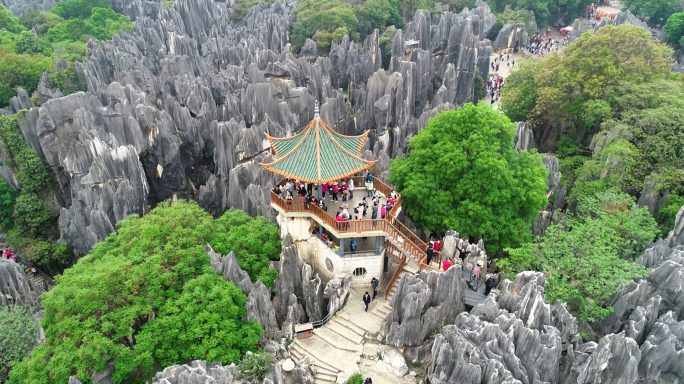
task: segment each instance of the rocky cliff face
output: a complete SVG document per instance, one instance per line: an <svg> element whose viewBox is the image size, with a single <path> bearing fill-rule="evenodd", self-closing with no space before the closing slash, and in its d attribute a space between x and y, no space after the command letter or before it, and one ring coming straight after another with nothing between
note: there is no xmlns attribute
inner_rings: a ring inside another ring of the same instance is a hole
<svg viewBox="0 0 684 384"><path fill-rule="evenodd" d="M684 246L684 206L679 213L675 230L666 238L651 245L637 261L653 270L649 278L628 285L612 299L613 313L595 326L604 336L596 342L584 342L579 333L580 323L558 302L549 307L544 296L544 278L540 273L524 272L517 276L514 282L504 280L490 296L469 313L460 313L453 325L448 325L436 336L432 349L432 361L428 373L432 383L535 383L539 382L568 384L583 383L684 383L684 325L681 300Z"/></svg>
<svg viewBox="0 0 684 384"><path fill-rule="evenodd" d="M381 333L388 343L397 347L414 346L419 345L438 328L441 323L452 321L459 313L465 311L464 298L464 282L459 268L452 268L443 273L423 271L420 275L405 274L399 283L399 287L392 300L392 309L386 317Z"/></svg>
<svg viewBox="0 0 684 384"><path fill-rule="evenodd" d="M25 272L21 266L14 261L0 258L0 306L14 305L29 306L39 306L39 297L42 292L42 288L36 285L27 277Z"/></svg>
<svg viewBox="0 0 684 384"><path fill-rule="evenodd" d="M11 110L30 109L19 121L26 140L49 166L58 182L56 202L62 207L59 220L61 241L72 246L80 256L114 230L116 223L131 214L143 214L160 201L174 197L194 199L215 216L232 207L276 220L268 204L270 186L279 178L263 170L258 163L273 161L264 133L278 138L295 133L312 118L315 99L321 104L321 116L343 134L356 134L372 129L364 156L378 158L384 171L388 168L390 159L403 153L408 138L424 127L428 118L441 110L454 108L471 100L476 68L482 77L488 75L490 46L485 37L496 21L486 4L479 1L475 9L457 14L446 12L436 18L421 10L395 38L389 72L381 69L382 61L377 30L360 43L345 38L333 46L328 57L316 57L315 43L308 41L298 59L291 54L288 41L296 0L281 0L251 8L241 25L231 25L228 18L234 3L209 0L177 0L172 7L160 7L158 2L138 0L127 2L112 0L110 5L137 21L131 32L121 32L105 43L89 41L90 58L76 67L86 80L87 91L63 97L59 90L39 86L40 108L33 107L25 92L17 94ZM406 52L404 42L410 39L420 40L418 47ZM14 184L12 172L0 172L1 177ZM17 12L33 3L17 1ZM347 96L337 88L348 89Z"/></svg>

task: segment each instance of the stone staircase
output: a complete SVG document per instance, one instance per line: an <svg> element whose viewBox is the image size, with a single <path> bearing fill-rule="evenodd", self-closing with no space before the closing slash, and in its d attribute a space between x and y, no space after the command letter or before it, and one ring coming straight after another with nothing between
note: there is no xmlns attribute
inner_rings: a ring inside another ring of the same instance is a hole
<svg viewBox="0 0 684 384"><path fill-rule="evenodd" d="M362 305L351 309L349 304L336 314L322 327L314 330L314 335L310 338L299 340L294 340L289 349L292 358L298 365L306 358L309 364L315 366L314 384L329 384L336 379L339 372L353 372L361 359L366 338L375 336L379 332L383 321L392 308L389 303L378 296L374 301L373 308L367 313L363 313ZM360 302L360 296L352 299Z"/></svg>

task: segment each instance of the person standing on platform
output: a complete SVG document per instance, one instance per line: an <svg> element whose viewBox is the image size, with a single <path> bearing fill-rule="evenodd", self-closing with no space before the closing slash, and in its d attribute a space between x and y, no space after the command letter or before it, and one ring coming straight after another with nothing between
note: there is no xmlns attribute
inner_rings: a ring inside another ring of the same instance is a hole
<svg viewBox="0 0 684 384"><path fill-rule="evenodd" d="M379 282L374 276L371 281L371 285L374 293L373 292L372 300L375 300L377 294L379 283Z"/></svg>

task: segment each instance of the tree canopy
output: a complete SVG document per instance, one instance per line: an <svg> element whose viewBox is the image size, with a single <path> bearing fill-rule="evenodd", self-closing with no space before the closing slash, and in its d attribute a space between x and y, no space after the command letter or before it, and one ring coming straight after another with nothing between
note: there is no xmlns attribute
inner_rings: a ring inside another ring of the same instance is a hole
<svg viewBox="0 0 684 384"><path fill-rule="evenodd" d="M6 107L11 97L16 96L17 87L23 88L30 94L34 93L42 74L46 70L51 72L52 86L58 86L63 77L73 77L74 71L62 73L55 70L54 60L65 59L73 66L73 61L86 59L86 43L91 37L103 41L107 40L120 30L130 30L134 24L128 18L113 11L105 0L67 0L56 4L50 12L46 12L29 9L19 18L14 17L8 10L0 5L0 108ZM79 88L62 89L63 94L68 94L86 89L83 81L79 80L71 83L78 84ZM1 31L3 27L8 31Z"/></svg>
<svg viewBox="0 0 684 384"><path fill-rule="evenodd" d="M522 61L518 69L511 73L502 92L502 104L507 115L515 121L529 120L536 138L559 158L562 176L561 185L568 190L568 202L573 203L584 197L605 191L622 192L638 197L647 185L659 196L673 195L675 199L683 192L676 187L684 182L684 133L680 124L684 98L684 84L670 74L671 60L669 47L651 40L647 32L640 28L632 26L607 27L594 34L587 33L560 52L543 59ZM661 216L653 212L665 230L671 221L669 215Z"/></svg>
<svg viewBox="0 0 684 384"><path fill-rule="evenodd" d="M30 307L14 306L5 306L0 308L0 336L0 382L5 383L8 379L11 365L24 359L30 352L32 348L36 345L37 329L33 316L35 309Z"/></svg>
<svg viewBox="0 0 684 384"><path fill-rule="evenodd" d="M632 13L638 16L642 16L650 19L650 23L654 25L658 24L663 25L673 13L681 10L678 0L622 0L622 5Z"/></svg>
<svg viewBox="0 0 684 384"><path fill-rule="evenodd" d="M216 249L237 251L239 262L244 269L249 261L240 255L243 250L247 255L275 254L281 245L268 243L271 232L278 232L274 224L243 217L244 213L229 211L226 217L214 220L194 202L179 201L175 203L163 202L144 217L130 216L117 224L118 232L111 235L57 279L58 285L41 297L46 317L41 322L46 332L47 342L35 348L31 356L12 368L10 383L39 383L66 382L72 374L86 383L94 371L104 371L108 361L113 361L113 382L146 382L158 369L194 359L202 359L227 364L238 361L245 352L255 346L263 331L258 324L244 320L246 298L240 289L217 274L210 266L210 258L202 247L209 243ZM263 271L252 269L251 274L263 275ZM216 235L228 229L227 238ZM252 235L254 229L259 229L260 233Z"/></svg>
<svg viewBox="0 0 684 384"><path fill-rule="evenodd" d="M667 42L674 47L680 47L684 46L684 12L680 12L672 15L668 18L666 23L663 28L666 34L667 38Z"/></svg>
<svg viewBox="0 0 684 384"><path fill-rule="evenodd" d="M549 277L544 292L549 302L557 300L568 303L569 307L583 319L590 322L602 319L613 311L608 305L609 299L636 276L647 276L647 270L642 266L630 261L642 253L647 243L653 239L657 231L655 221L646 208L637 208L634 199L628 195L606 192L581 199L577 213L548 228L543 239L536 243L527 243L518 248L506 250L510 256L497 262L509 279L521 271L532 270L544 272Z"/></svg>
<svg viewBox="0 0 684 384"><path fill-rule="evenodd" d="M517 246L531 238L531 221L547 203L546 192L547 169L541 164L541 156L534 152L516 151L513 146L512 136L515 128L509 119L482 102L476 106L470 103L455 111L446 111L429 120L426 128L409 141L410 155L390 161L390 180L402 195L402 205L417 225L427 230L441 232L451 229L458 230L462 236L482 238L490 253L496 252L505 247Z"/></svg>

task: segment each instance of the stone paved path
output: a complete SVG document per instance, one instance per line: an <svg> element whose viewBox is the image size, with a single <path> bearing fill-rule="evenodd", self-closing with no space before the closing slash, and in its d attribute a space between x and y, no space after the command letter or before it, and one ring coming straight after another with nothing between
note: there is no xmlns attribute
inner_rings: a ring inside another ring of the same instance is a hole
<svg viewBox="0 0 684 384"><path fill-rule="evenodd" d="M377 362L378 345L376 337L387 314L391 309L389 304L391 296L384 302L384 290L380 290L375 300L371 302L368 313L364 313L364 304L361 298L366 290L370 291L370 286L351 288L345 307L334 315L326 325L314 331L314 336L301 340L295 340L290 346L289 350L294 361L298 363L305 357L316 367L315 384L329 384L337 378L338 372L352 373L360 370L364 377L372 377L374 384L395 384L403 381L385 368L382 362Z"/></svg>

